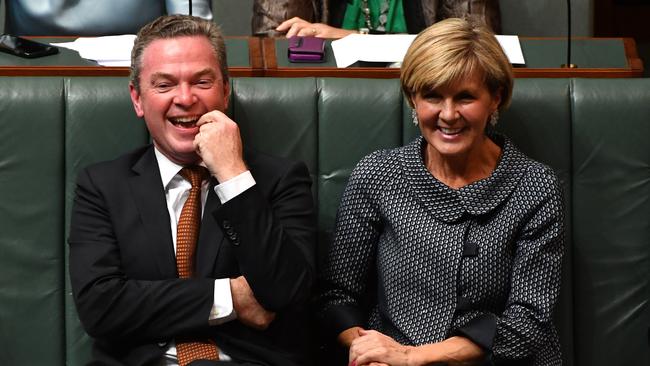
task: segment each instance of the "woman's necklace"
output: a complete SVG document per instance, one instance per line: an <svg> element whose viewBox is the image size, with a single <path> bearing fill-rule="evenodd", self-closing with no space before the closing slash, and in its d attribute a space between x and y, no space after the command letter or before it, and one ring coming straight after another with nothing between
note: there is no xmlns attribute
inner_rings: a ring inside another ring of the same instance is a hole
<svg viewBox="0 0 650 366"><path fill-rule="evenodd" d="M365 25L369 31L373 31L372 33L386 33L386 25L388 18L389 0L382 0L380 4L380 13L378 19L378 24L376 28L372 26L370 15L369 0L362 0L360 6L361 4L361 10L364 15L365 19Z"/></svg>

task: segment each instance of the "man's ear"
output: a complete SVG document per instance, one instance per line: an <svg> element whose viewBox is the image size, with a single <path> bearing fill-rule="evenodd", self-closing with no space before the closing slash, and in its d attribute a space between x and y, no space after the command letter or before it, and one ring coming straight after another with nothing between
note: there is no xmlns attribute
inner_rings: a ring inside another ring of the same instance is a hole
<svg viewBox="0 0 650 366"><path fill-rule="evenodd" d="M139 118L143 118L144 114L141 103L141 97L140 93L136 90L135 86L131 83L129 83L129 89L131 100L135 110L136 114Z"/></svg>

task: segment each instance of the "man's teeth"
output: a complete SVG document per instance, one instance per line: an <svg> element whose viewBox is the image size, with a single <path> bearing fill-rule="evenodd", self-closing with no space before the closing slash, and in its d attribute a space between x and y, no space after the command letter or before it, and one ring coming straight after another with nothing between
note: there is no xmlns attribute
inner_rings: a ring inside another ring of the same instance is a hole
<svg viewBox="0 0 650 366"><path fill-rule="evenodd" d="M199 118L194 117L177 117L175 118L170 118L170 122L175 125L180 125L183 127L194 127Z"/></svg>
<svg viewBox="0 0 650 366"><path fill-rule="evenodd" d="M439 127L440 131L444 133L444 134L448 134L450 135L460 133L462 130L462 128L454 128L456 129L449 128Z"/></svg>

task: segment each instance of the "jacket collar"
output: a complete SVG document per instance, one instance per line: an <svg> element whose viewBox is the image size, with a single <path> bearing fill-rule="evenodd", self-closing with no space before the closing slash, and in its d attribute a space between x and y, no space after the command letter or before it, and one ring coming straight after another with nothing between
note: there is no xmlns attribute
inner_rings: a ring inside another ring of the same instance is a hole
<svg viewBox="0 0 650 366"><path fill-rule="evenodd" d="M151 252L151 257L156 263L162 277L176 277L175 255L173 247L169 214L166 205L164 189L155 155L153 146L150 146L132 166L133 175L129 181L135 205L140 214L143 228L147 233L151 247L146 249Z"/></svg>
<svg viewBox="0 0 650 366"><path fill-rule="evenodd" d="M464 215L477 216L484 215L494 210L511 195L521 180L530 164L528 159L505 137L495 132L489 132L489 137L502 148L502 154L497 166L490 176L456 190L447 186L435 178L425 167L422 151L426 142L421 136L402 149L400 157L407 181L419 201L436 217L445 222L454 222L460 220Z"/></svg>

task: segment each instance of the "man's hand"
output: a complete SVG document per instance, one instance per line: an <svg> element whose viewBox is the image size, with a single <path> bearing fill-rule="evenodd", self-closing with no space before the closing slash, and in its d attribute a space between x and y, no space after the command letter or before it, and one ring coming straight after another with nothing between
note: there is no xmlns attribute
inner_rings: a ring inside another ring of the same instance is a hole
<svg viewBox="0 0 650 366"><path fill-rule="evenodd" d="M214 175L219 182L222 183L248 170L243 160L242 145L239 129L236 123L229 118L223 113L216 110L205 114L198 120L197 125L200 131L195 137L194 142L194 146L197 152L212 175Z"/></svg>
<svg viewBox="0 0 650 366"><path fill-rule="evenodd" d="M233 306L239 320L246 325L256 329L263 330L267 328L274 319L276 314L265 309L258 303L246 279L242 276L230 280L231 291L233 303Z"/></svg>

